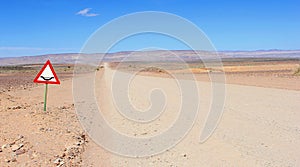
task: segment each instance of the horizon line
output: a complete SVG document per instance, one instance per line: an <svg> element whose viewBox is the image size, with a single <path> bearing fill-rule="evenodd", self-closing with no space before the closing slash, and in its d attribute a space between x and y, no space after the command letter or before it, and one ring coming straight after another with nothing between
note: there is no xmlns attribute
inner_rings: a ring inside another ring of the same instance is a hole
<svg viewBox="0 0 300 167"><path fill-rule="evenodd" d="M280 51L300 51L300 49L266 49L248 50L219 50L214 51L204 50L180 50L173 49L175 50L154 50L136 51L132 50L111 52L105 53L89 53L71 52L53 53L49 53L34 55L17 56L13 56L1 57L0 55L0 59L5 58L16 58L33 57L55 55L79 54L115 54L125 52L146 52L163 51L194 51L211 52L218 52L222 53L231 52L263 52Z"/></svg>

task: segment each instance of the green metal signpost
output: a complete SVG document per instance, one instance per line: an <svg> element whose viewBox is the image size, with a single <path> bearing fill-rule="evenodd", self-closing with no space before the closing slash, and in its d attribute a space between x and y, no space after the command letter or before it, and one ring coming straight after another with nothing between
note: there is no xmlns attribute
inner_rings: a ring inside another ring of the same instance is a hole
<svg viewBox="0 0 300 167"><path fill-rule="evenodd" d="M44 83L45 85L44 102L44 111L46 111L47 105L46 106L47 102L48 84L60 84L60 82L57 76L51 63L50 64L50 60L48 60L44 65L40 71L37 75L34 80L35 83Z"/></svg>

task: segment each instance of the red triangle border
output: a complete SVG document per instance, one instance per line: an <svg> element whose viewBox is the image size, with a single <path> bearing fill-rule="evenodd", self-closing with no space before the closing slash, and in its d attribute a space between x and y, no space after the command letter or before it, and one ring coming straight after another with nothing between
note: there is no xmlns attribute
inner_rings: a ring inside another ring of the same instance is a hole
<svg viewBox="0 0 300 167"><path fill-rule="evenodd" d="M47 60L47 61L39 72L35 78L33 82L36 83L52 84L60 84L60 82L57 76L51 63L50 60ZM49 65L50 68L53 74L55 79L56 79L56 82L43 81L39 81L38 79L48 65Z"/></svg>

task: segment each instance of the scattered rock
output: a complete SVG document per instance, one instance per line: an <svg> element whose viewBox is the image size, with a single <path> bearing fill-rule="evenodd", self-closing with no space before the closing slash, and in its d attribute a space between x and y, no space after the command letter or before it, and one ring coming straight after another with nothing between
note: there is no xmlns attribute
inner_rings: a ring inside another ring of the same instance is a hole
<svg viewBox="0 0 300 167"><path fill-rule="evenodd" d="M13 150L11 151L15 151L19 149L19 146L17 145L12 145L11 149Z"/></svg>
<svg viewBox="0 0 300 167"><path fill-rule="evenodd" d="M18 138L18 140L24 138L24 136L23 135L19 135Z"/></svg>
<svg viewBox="0 0 300 167"><path fill-rule="evenodd" d="M6 158L5 161L7 163L11 162L10 161L10 160Z"/></svg>
<svg viewBox="0 0 300 167"><path fill-rule="evenodd" d="M58 158L54 160L53 163L57 165L60 165L61 161L62 162L64 161L60 158Z"/></svg>
<svg viewBox="0 0 300 167"><path fill-rule="evenodd" d="M72 147L68 147L66 150L66 155L71 159L72 159L80 152L78 147L70 146Z"/></svg>
<svg viewBox="0 0 300 167"><path fill-rule="evenodd" d="M186 153L185 155L184 153L183 157L187 157Z"/></svg>
<svg viewBox="0 0 300 167"><path fill-rule="evenodd" d="M2 147L2 150L7 148L11 146L9 144L5 144L3 145L2 145L1 149Z"/></svg>
<svg viewBox="0 0 300 167"><path fill-rule="evenodd" d="M66 106L62 106L62 107L59 108L61 109L67 109L67 107Z"/></svg>
<svg viewBox="0 0 300 167"><path fill-rule="evenodd" d="M12 108L14 110L23 108L21 106L17 106Z"/></svg>
<svg viewBox="0 0 300 167"><path fill-rule="evenodd" d="M16 156L18 156L14 153L12 153L11 156L11 160L9 161L14 162L16 162L17 161Z"/></svg>
<svg viewBox="0 0 300 167"><path fill-rule="evenodd" d="M18 145L15 144L11 146L12 151L14 151L14 152L18 150L23 147L23 144L20 144Z"/></svg>
<svg viewBox="0 0 300 167"><path fill-rule="evenodd" d="M17 141L21 140L21 142L24 138L24 136L22 135L18 135L18 136L15 141Z"/></svg>
<svg viewBox="0 0 300 167"><path fill-rule="evenodd" d="M16 162L17 160L14 156L11 160L11 162Z"/></svg>
<svg viewBox="0 0 300 167"><path fill-rule="evenodd" d="M60 166L64 165L64 162L62 160L59 165Z"/></svg>
<svg viewBox="0 0 300 167"><path fill-rule="evenodd" d="M2 152L2 148L0 148L0 154Z"/></svg>
<svg viewBox="0 0 300 167"><path fill-rule="evenodd" d="M15 151L16 155L20 155L25 153L26 152L25 149L20 149Z"/></svg>
<svg viewBox="0 0 300 167"><path fill-rule="evenodd" d="M64 152L61 156L61 157L65 157L66 155Z"/></svg>
<svg viewBox="0 0 300 167"><path fill-rule="evenodd" d="M84 132L83 132L73 136L73 138L77 140L76 141L73 145L65 148L62 154L60 154L56 155L53 162L57 167L64 166L80 166L80 165L82 162L81 154L83 153L85 145L83 144L87 142L88 142L87 138Z"/></svg>
<svg viewBox="0 0 300 167"><path fill-rule="evenodd" d="M49 131L53 131L53 129L49 128L47 128L46 131L51 132Z"/></svg>
<svg viewBox="0 0 300 167"><path fill-rule="evenodd" d="M80 146L82 144L80 140L79 142L76 142L76 146Z"/></svg>

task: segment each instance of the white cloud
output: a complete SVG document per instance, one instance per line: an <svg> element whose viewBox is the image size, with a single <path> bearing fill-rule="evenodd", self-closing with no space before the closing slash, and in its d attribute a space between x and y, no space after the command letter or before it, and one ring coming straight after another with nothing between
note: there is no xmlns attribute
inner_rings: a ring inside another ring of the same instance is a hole
<svg viewBox="0 0 300 167"><path fill-rule="evenodd" d="M92 17L100 15L95 13L90 13L90 12L92 8L86 8L82 10L81 10L75 14L78 15L85 16L88 17Z"/></svg>

